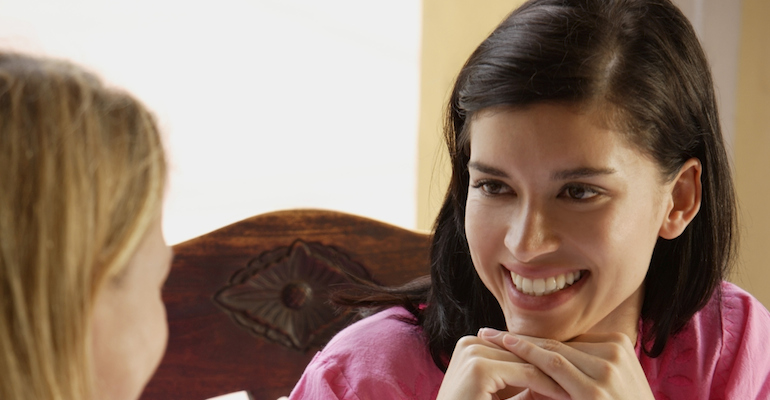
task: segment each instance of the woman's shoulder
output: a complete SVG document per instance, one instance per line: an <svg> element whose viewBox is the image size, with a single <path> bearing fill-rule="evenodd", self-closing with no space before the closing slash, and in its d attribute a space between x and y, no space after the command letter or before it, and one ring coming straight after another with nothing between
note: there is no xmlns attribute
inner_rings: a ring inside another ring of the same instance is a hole
<svg viewBox="0 0 770 400"><path fill-rule="evenodd" d="M770 312L753 296L735 284L728 282L722 282L720 296L713 296L710 303L719 304L723 311L726 309L733 311L739 311L745 315L746 319L754 319L765 320L770 319Z"/></svg>
<svg viewBox="0 0 770 400"><path fill-rule="evenodd" d="M330 341L329 345L347 338L354 338L360 336L366 339L367 335L373 331L378 331L385 330L391 333L410 336L422 336L422 330L416 323L416 319L412 313L402 307L391 307L378 312L361 319L344 329Z"/></svg>
<svg viewBox="0 0 770 400"><path fill-rule="evenodd" d="M767 398L770 394L770 359L766 355L768 338L770 334L770 312L754 297L736 285L728 282L723 282L719 292L711 299L699 321L701 334L707 328L721 333L719 346L714 350L716 361L712 385L713 390L723 394L728 398Z"/></svg>
<svg viewBox="0 0 770 400"><path fill-rule="evenodd" d="M393 356L399 356L414 357L422 354L421 350L427 350L427 343L422 333L422 328L416 324L415 317L408 311L402 307L392 307L371 315L352 324L337 334L324 348L321 352L325 357L331 357L339 359L346 359L352 357L358 358L362 356L389 359Z"/></svg>
<svg viewBox="0 0 770 400"><path fill-rule="evenodd" d="M704 396L712 398L766 398L770 393L770 358L765 356L767 339L770 335L770 313L759 301L744 290L731 283L723 282L704 308L695 314L685 328L670 339L663 353L659 358L642 360L654 391L656 385L665 393L693 393L701 391ZM686 396L680 398L701 398Z"/></svg>
<svg viewBox="0 0 770 400"><path fill-rule="evenodd" d="M444 373L433 363L421 328L415 323L414 316L404 308L394 307L360 320L341 331L314 357L292 393L292 398L315 398L321 394L324 398L400 398L428 399L435 398Z"/></svg>
<svg viewBox="0 0 770 400"><path fill-rule="evenodd" d="M690 329L717 332L721 333L722 352L730 352L747 345L760 344L764 349L764 342L770 333L770 314L763 304L750 294L735 284L728 282L722 282L719 290L715 292L707 305L693 317ZM763 339L762 343L755 343L755 339ZM750 341L741 343L738 339ZM722 354L723 358L727 354Z"/></svg>
<svg viewBox="0 0 770 400"><path fill-rule="evenodd" d="M735 347L750 343L737 343L732 339L752 339L756 337L764 337L770 333L770 312L753 296L733 283L727 282L722 282L719 288L712 296L708 303L692 317L690 321L681 332L671 339L675 343L689 342L688 337L696 336L698 342L710 343L714 346L706 346L705 349L711 347L723 357L725 351L733 351Z"/></svg>

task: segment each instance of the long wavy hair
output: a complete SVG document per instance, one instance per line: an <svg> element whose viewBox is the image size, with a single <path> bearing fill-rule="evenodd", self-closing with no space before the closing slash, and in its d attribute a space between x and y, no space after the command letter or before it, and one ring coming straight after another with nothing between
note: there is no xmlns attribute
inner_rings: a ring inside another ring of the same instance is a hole
<svg viewBox="0 0 770 400"><path fill-rule="evenodd" d="M645 353L653 357L660 355L666 344L714 294L728 270L736 249L736 210L733 183L720 126L710 69L694 30L680 11L668 0L530 0L511 13L473 52L456 79L447 107L444 134L452 165L451 183L435 224L431 250L431 279L402 288L380 289L347 304L371 305L400 304L411 310L424 330L433 359L441 369L460 337L475 333L482 327L505 329L506 323L498 302L482 283L471 261L464 225L469 182L469 126L476 112L495 106L521 107L546 102L573 105L599 104L605 110L611 125L628 136L638 149L654 159L664 175L673 178L686 160L695 157L702 163L702 203L700 211L678 239L657 241L645 281L645 291L641 317L650 328L644 332Z"/></svg>
<svg viewBox="0 0 770 400"><path fill-rule="evenodd" d="M107 87L96 77L71 63L11 53L0 53L0 377L0 398L74 400L91 398L94 383L90 335L91 315L96 294L112 279L118 278L160 210L165 183L166 163L160 137L153 117L142 104L123 91Z"/></svg>

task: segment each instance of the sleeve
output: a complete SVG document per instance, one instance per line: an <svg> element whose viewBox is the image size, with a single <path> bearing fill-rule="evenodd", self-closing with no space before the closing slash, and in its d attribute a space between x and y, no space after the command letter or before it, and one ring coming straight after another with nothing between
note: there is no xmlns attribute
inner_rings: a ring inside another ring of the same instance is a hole
<svg viewBox="0 0 770 400"><path fill-rule="evenodd" d="M419 327L404 321L402 316L412 315L402 308L393 308L366 318L346 328L336 336L313 358L290 395L290 400L307 399L371 400L386 399L429 400L435 399L444 375L433 362Z"/></svg>
<svg viewBox="0 0 770 400"><path fill-rule="evenodd" d="M361 400L354 392L344 374L342 369L337 364L324 359L320 351L313 359L306 369L299 381L290 394L289 400L316 399Z"/></svg>
<svg viewBox="0 0 770 400"><path fill-rule="evenodd" d="M712 390L712 398L739 399L770 399L770 355L767 348L770 343L770 313L761 303L750 295L738 289L739 293L724 294L722 306L722 318L723 340L721 356L715 372Z"/></svg>

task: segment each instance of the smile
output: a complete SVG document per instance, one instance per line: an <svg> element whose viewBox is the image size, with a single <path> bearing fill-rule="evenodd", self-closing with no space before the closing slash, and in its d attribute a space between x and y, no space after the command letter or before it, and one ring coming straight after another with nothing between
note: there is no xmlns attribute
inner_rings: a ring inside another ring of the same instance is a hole
<svg viewBox="0 0 770 400"><path fill-rule="evenodd" d="M575 272L570 272L550 277L533 279L523 277L513 272L510 272L514 287L519 291L527 295L540 296L552 294L572 285L580 279L582 275L580 270Z"/></svg>

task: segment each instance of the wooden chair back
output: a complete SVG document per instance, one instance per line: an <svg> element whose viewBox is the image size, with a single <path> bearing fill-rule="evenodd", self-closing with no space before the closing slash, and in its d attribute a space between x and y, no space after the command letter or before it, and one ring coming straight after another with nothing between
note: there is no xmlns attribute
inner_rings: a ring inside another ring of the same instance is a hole
<svg viewBox="0 0 770 400"><path fill-rule="evenodd" d="M314 355L332 336L349 323L352 311L336 311L327 301L328 289L348 283L350 275L387 285L399 285L429 273L429 236L365 218L337 212L316 210L287 210L255 216L174 246L175 257L163 293L169 321L169 341L167 351L158 370L144 391L141 400L191 399L201 400L236 391L247 390L254 400L274 400L289 393Z"/></svg>

